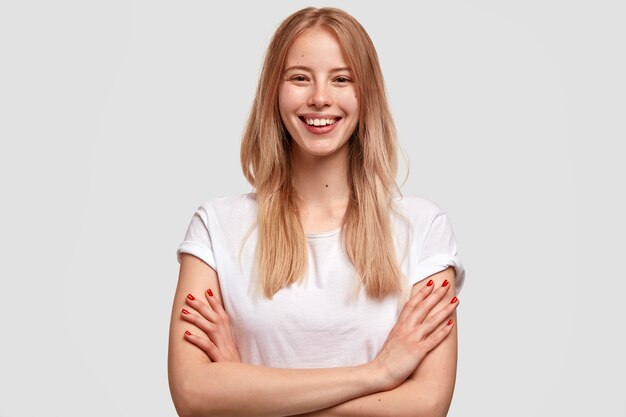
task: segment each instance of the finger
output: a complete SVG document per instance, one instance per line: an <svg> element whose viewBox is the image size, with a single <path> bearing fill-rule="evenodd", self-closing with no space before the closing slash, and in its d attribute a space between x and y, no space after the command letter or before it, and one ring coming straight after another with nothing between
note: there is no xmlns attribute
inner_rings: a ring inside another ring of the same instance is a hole
<svg viewBox="0 0 626 417"><path fill-rule="evenodd" d="M409 326L415 327L419 324L422 323L432 309L446 294L451 286L446 279L441 286L429 294L423 301L418 304L407 319L406 321Z"/></svg>
<svg viewBox="0 0 626 417"><path fill-rule="evenodd" d="M213 310L217 315L219 317L224 320L225 324L229 322L229 317L224 309L221 301L214 294L210 288L205 293L206 299L208 300L209 304Z"/></svg>
<svg viewBox="0 0 626 417"><path fill-rule="evenodd" d="M431 292L434 287L432 280L429 280L427 284L416 293L407 300L398 318L397 322L401 323L405 321L408 316L412 313L416 306L426 298Z"/></svg>
<svg viewBox="0 0 626 417"><path fill-rule="evenodd" d="M214 323L218 320L218 315L213 311L212 307L208 304L196 299L192 294L188 294L186 298L186 303L204 317L208 320Z"/></svg>
<svg viewBox="0 0 626 417"><path fill-rule="evenodd" d="M440 309L434 314L427 318L422 322L418 328L418 334L420 338L424 338L431 334L441 323L448 320L454 312L459 304L459 300L455 295L450 301L450 303Z"/></svg>
<svg viewBox="0 0 626 417"><path fill-rule="evenodd" d="M454 321L451 319L439 326L439 328L432 333L418 345L423 350L424 354L428 353L437 346L450 334L452 329L454 326Z"/></svg>
<svg viewBox="0 0 626 417"><path fill-rule="evenodd" d="M216 325L208 320L203 316L199 314L191 312L183 308L181 311L181 318L188 322L193 324L206 334L207 336L212 337L216 329Z"/></svg>
<svg viewBox="0 0 626 417"><path fill-rule="evenodd" d="M204 293L210 304L203 303L188 297L188 304L195 304L202 314L193 314L183 315L186 320L194 324L208 336L211 340L220 350L228 347L233 338L230 332L230 323L229 318L223 308L218 298L214 296L212 291L209 289Z"/></svg>
<svg viewBox="0 0 626 417"><path fill-rule="evenodd" d="M211 307L215 312L219 316L225 316L227 315L223 305L222 306L222 301L213 294L213 291L209 288L204 294Z"/></svg>
<svg viewBox="0 0 626 417"><path fill-rule="evenodd" d="M195 335L188 331L184 333L184 339L193 344L206 353L213 362L217 362L222 359L220 351L217 347L210 339L201 337L197 335Z"/></svg>

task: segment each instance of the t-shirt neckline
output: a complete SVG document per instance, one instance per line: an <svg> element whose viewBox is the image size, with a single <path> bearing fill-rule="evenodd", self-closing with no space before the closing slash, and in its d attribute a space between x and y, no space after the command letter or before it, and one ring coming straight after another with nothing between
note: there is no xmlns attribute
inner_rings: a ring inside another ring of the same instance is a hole
<svg viewBox="0 0 626 417"><path fill-rule="evenodd" d="M305 233L306 238L314 238L312 239L320 238L329 237L333 236L337 234L341 231L342 227L340 227L333 230L321 232L311 233Z"/></svg>

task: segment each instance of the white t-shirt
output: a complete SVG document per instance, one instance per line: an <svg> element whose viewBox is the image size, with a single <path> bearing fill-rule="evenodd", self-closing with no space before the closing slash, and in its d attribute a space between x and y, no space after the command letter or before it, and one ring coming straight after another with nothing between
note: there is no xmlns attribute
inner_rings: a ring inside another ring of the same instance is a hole
<svg viewBox="0 0 626 417"><path fill-rule="evenodd" d="M404 301L398 296L389 296L381 300L368 297L364 289L354 298L355 269L341 245L340 229L321 233L306 233L308 252L308 269L304 280L278 291L270 301L255 293L252 278L254 256L258 233L256 195L250 193L242 195L214 198L201 205L193 216L183 241L177 251L178 262L182 252L191 254L201 259L217 272L225 308L231 320L233 334L242 362L281 368L321 368L358 365L368 362L376 356L396 321ZM447 214L431 201L418 197L395 197L395 208L411 223L392 213L392 225L397 255L401 269L408 279L407 292L411 285L450 266L456 269L456 293L460 291L464 281L464 268L457 256L457 246Z"/></svg>

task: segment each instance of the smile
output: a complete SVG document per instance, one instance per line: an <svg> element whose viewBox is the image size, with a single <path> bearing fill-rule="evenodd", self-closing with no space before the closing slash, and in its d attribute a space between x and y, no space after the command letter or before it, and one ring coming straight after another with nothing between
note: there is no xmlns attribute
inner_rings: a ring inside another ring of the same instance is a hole
<svg viewBox="0 0 626 417"><path fill-rule="evenodd" d="M341 118L320 119L316 119L300 117L299 118L306 127L309 132L316 134L323 134L332 131L341 119Z"/></svg>
<svg viewBox="0 0 626 417"><path fill-rule="evenodd" d="M303 119L308 125L323 126L333 124L339 119L337 118L327 119L323 119L303 118Z"/></svg>

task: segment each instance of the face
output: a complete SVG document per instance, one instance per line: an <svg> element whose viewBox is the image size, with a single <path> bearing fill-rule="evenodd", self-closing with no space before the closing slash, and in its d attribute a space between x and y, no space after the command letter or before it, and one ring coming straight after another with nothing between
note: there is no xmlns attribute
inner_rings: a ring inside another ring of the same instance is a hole
<svg viewBox="0 0 626 417"><path fill-rule="evenodd" d="M316 28L305 32L295 39L287 54L283 77L279 92L279 106L281 118L292 138L292 151L301 155L328 156L347 151L347 142L354 131L358 121L358 100L353 76L347 64L340 46L334 35L326 29Z"/></svg>

